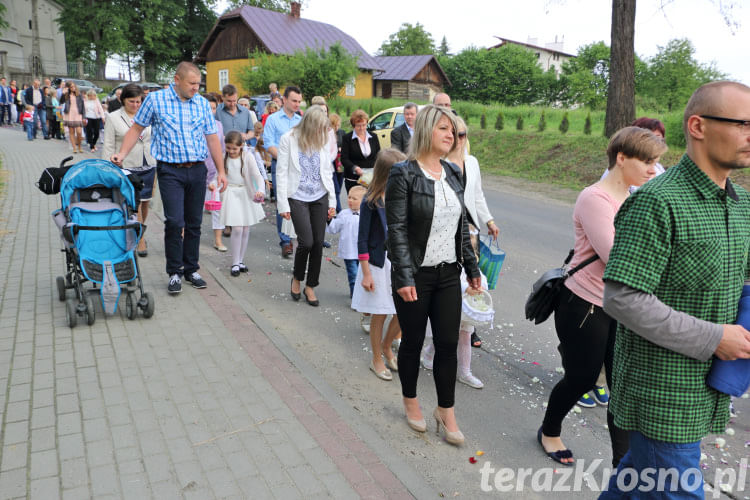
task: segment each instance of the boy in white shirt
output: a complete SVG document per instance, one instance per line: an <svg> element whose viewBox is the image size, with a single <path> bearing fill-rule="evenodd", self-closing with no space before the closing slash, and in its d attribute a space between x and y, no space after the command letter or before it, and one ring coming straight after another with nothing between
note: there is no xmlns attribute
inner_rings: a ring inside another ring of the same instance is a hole
<svg viewBox="0 0 750 500"><path fill-rule="evenodd" d="M359 210L361 202L366 190L363 186L354 186L349 190L348 197L348 204L349 208L341 211L329 224L326 231L331 234L335 234L340 233L338 248L338 256L344 260L347 272L351 298L353 292L359 265L357 243L358 245L359 214Z"/></svg>

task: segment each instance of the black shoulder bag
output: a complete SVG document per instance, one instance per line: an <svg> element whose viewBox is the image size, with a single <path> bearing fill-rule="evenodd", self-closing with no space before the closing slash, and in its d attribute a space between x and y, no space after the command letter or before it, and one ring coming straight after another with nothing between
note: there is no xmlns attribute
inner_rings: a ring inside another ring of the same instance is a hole
<svg viewBox="0 0 750 500"><path fill-rule="evenodd" d="M598 255L594 255L587 259L571 270L567 270L567 265L571 260L575 251L571 249L568 256L565 260L563 266L549 270L535 282L525 304L525 317L529 320L539 324L547 320L557 305L560 292L564 282L567 278L591 263L599 259Z"/></svg>

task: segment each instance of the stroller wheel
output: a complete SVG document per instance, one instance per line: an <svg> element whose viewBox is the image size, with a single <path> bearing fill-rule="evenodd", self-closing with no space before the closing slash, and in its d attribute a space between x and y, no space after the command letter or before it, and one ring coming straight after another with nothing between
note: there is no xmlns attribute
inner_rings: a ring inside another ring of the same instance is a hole
<svg viewBox="0 0 750 500"><path fill-rule="evenodd" d="M136 316L137 311L135 305L132 293L128 293L126 297L126 302L125 306L126 317L130 320L134 320Z"/></svg>
<svg viewBox="0 0 750 500"><path fill-rule="evenodd" d="M143 299L145 299L145 304L143 307L143 316L147 319L152 317L154 313L155 307L155 300L153 295L151 292L147 292L143 295Z"/></svg>
<svg viewBox="0 0 750 500"><path fill-rule="evenodd" d="M61 302L64 302L66 299L66 285L65 280L62 276L58 276L56 279L56 284L58 293L58 297Z"/></svg>
<svg viewBox="0 0 750 500"><path fill-rule="evenodd" d="M66 317L67 323L70 328L74 328L77 323L77 308L76 301L69 297L66 301Z"/></svg>
<svg viewBox="0 0 750 500"><path fill-rule="evenodd" d="M93 325L95 321L96 317L93 300L91 296L87 296L85 301L86 309L86 321L89 326Z"/></svg>

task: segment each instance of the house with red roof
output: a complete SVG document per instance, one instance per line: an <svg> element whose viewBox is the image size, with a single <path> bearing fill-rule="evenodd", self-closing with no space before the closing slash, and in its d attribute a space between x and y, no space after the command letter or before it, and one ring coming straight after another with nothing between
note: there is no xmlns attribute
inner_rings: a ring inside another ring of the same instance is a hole
<svg viewBox="0 0 750 500"><path fill-rule="evenodd" d="M200 48L193 62L206 64L206 91L218 91L229 82L239 88L241 94L245 92L239 80L240 69L251 65L247 54L258 49L269 54L291 54L298 50L327 48L338 42L345 49L358 58L359 74L341 90L340 96L352 98L365 99L373 97L373 74L383 71L377 61L365 51L355 39L332 25L301 18L299 2L291 2L291 9L288 14L245 5L226 13L219 18ZM304 93L304 82L299 83Z"/></svg>

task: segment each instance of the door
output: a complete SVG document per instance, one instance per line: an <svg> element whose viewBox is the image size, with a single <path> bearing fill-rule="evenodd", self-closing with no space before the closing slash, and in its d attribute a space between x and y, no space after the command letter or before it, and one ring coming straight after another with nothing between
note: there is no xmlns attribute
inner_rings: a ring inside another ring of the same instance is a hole
<svg viewBox="0 0 750 500"><path fill-rule="evenodd" d="M382 85L382 98L386 99L390 99L391 98L392 90L392 83L390 82L383 82Z"/></svg>

